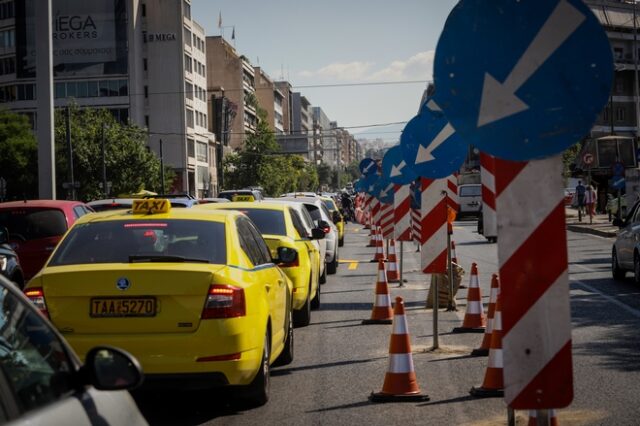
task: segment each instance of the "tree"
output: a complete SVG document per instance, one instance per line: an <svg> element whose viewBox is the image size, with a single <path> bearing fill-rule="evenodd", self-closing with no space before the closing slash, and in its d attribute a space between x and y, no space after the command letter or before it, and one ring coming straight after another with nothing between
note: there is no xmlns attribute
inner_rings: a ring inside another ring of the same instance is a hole
<svg viewBox="0 0 640 426"><path fill-rule="evenodd" d="M76 198L84 200L103 198L104 192L102 188L102 170L103 161L101 147L104 133L107 180L112 183L110 194L114 195L135 193L143 189L154 190L160 192L168 191L175 175L171 168L165 166L165 188L160 188L160 159L146 147L147 134L145 130L133 124L124 125L117 122L106 109L80 108L76 105L71 105L68 110L70 115L70 124L73 159L74 179L81 186L77 189ZM66 109L57 109L55 115L56 171L59 194L69 192L61 187L63 182L70 182L68 167L68 151L66 139Z"/></svg>
<svg viewBox="0 0 640 426"><path fill-rule="evenodd" d="M27 117L7 110L0 110L0 176L6 180L6 199L26 199L37 198L38 194L37 144Z"/></svg>
<svg viewBox="0 0 640 426"><path fill-rule="evenodd" d="M332 184L333 177L332 176L332 172L330 166L324 163L322 163L317 166L317 173L319 181L319 185L326 185L328 186Z"/></svg>

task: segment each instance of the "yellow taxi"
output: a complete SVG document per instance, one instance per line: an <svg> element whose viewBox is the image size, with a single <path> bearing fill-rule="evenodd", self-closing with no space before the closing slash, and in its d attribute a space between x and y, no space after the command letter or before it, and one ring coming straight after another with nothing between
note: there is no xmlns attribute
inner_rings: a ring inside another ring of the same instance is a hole
<svg viewBox="0 0 640 426"><path fill-rule="evenodd" d="M293 282L293 317L295 326L305 326L310 323L311 309L318 309L320 305L320 267L321 257L317 245L313 244L312 239L323 239L325 235L321 229L311 229L311 236L304 226L303 221L296 210L289 205L279 202L261 201L263 202L233 202L229 203L200 205L198 209L210 210L231 209L239 211L251 219L261 233L274 256L279 247L287 247L297 251L298 256L294 262L278 264Z"/></svg>
<svg viewBox="0 0 640 426"><path fill-rule="evenodd" d="M24 293L53 323L82 357L94 346L108 344L127 350L141 362L148 385L194 388L237 385L240 397L258 406L268 401L270 366L275 363L285 365L293 360L292 283L275 263L293 263L299 254L291 248L280 248L275 259L258 230L246 216L234 211L212 211L188 209L172 209L167 199L134 200L132 209L92 214L81 217L63 238L44 267L27 285Z"/></svg>
<svg viewBox="0 0 640 426"><path fill-rule="evenodd" d="M325 206L331 214L332 220L336 226L338 230L338 244L341 248L344 244L344 233L345 223L344 218L340 212L335 202L332 198L328 197L320 196L320 198Z"/></svg>

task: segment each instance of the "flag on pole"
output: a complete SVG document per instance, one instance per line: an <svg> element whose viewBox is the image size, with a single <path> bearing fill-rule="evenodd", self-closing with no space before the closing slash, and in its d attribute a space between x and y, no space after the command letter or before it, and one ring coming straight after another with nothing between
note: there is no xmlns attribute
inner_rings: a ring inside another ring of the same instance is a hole
<svg viewBox="0 0 640 426"><path fill-rule="evenodd" d="M221 29L222 27L222 21L221 10L219 13L218 24L218 28Z"/></svg>

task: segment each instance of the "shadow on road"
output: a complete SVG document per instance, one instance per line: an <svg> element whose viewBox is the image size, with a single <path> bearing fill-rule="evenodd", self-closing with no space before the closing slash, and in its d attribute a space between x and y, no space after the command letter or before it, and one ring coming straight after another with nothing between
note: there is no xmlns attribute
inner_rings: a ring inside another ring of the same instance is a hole
<svg viewBox="0 0 640 426"><path fill-rule="evenodd" d="M275 377L290 374L297 371L302 371L320 369L336 367L355 364L360 364L372 362L384 359L387 359L386 355L385 357L380 357L368 359L339 361L335 362L321 364L317 364L297 367L285 368L279 368L271 370L271 375Z"/></svg>
<svg viewBox="0 0 640 426"><path fill-rule="evenodd" d="M453 403L464 402L477 399L469 395L464 395L466 396L462 396L454 398L447 399L445 400L433 401L422 404L417 405L420 406L428 406Z"/></svg>
<svg viewBox="0 0 640 426"><path fill-rule="evenodd" d="M371 405L371 402L367 401L363 401L354 403L346 404L330 407L322 408L314 410L307 411L307 413L314 413L332 411L346 409L362 407Z"/></svg>

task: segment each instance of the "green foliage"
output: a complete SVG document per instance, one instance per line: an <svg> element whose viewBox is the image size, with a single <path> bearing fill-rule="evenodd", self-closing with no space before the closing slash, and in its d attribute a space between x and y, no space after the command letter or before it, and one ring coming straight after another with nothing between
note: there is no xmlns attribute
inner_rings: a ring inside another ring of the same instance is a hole
<svg viewBox="0 0 640 426"><path fill-rule="evenodd" d="M37 198L38 194L37 143L28 120L24 115L16 114L7 110L0 110L0 176L6 180L6 199L24 199Z"/></svg>
<svg viewBox="0 0 640 426"><path fill-rule="evenodd" d="M575 159L580 152L582 148L582 143L577 144L573 145L565 150L562 154L563 168L563 176L566 178L570 178L572 175L572 167L575 163Z"/></svg>
<svg viewBox="0 0 640 426"><path fill-rule="evenodd" d="M256 132L248 137L243 147L236 152L225 157L223 164L225 176L224 180L226 189L235 189L260 185L267 196L276 196L286 192L291 192L297 190L315 190L318 185L318 176L313 166L306 164L301 156L278 154L280 147L268 125L265 111L258 108L259 119Z"/></svg>
<svg viewBox="0 0 640 426"><path fill-rule="evenodd" d="M328 186L332 184L333 177L332 172L330 166L324 163L321 163L321 164L317 166L317 173L320 185L328 185Z"/></svg>
<svg viewBox="0 0 640 426"><path fill-rule="evenodd" d="M70 114L70 126L73 151L74 180L80 183L80 187L76 191L76 199L89 200L105 197L101 188L103 159L101 148L102 137L104 132L107 181L112 183L110 195L128 194L137 192L144 189L162 192L168 191L175 175L170 167L165 167L165 190L160 189L160 159L146 147L147 136L144 129L132 124L123 125L117 122L108 111L89 108L83 108L73 105L69 108ZM65 109L57 109L55 115L56 169L59 195L68 193L68 190L62 188L62 182L70 182L66 136Z"/></svg>

